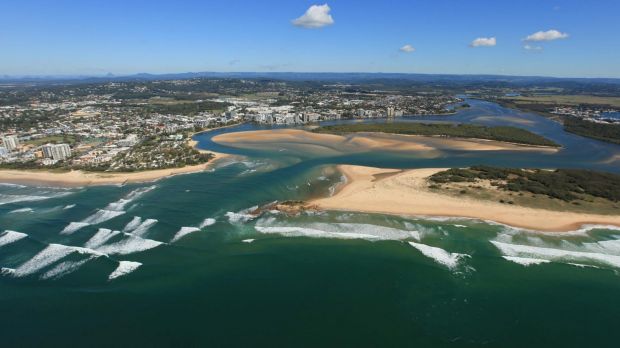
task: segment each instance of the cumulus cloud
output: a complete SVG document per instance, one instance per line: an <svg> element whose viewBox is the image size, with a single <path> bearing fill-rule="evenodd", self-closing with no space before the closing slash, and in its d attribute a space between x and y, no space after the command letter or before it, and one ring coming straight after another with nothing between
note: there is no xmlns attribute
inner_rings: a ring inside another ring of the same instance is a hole
<svg viewBox="0 0 620 348"><path fill-rule="evenodd" d="M553 29L546 31L539 31L526 37L524 41L536 42L547 41L551 41L561 39L565 39L569 37L568 33L563 33L557 30Z"/></svg>
<svg viewBox="0 0 620 348"><path fill-rule="evenodd" d="M304 15L292 21L293 25L300 27L312 29L320 28L334 24L334 20L330 14L331 8L326 4L322 5L313 5L306 11Z"/></svg>
<svg viewBox="0 0 620 348"><path fill-rule="evenodd" d="M489 47L496 46L497 42L495 37L490 37L488 38L482 37L478 38L477 38L471 42L470 47Z"/></svg>
<svg viewBox="0 0 620 348"><path fill-rule="evenodd" d="M406 53L410 53L415 51L415 49L412 45L408 44L407 44L403 46L399 49L402 52Z"/></svg>

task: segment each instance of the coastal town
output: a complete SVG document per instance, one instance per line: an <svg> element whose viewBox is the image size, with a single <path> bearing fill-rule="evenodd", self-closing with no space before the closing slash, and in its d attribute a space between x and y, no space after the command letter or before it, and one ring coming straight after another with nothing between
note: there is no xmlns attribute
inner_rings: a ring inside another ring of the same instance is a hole
<svg viewBox="0 0 620 348"><path fill-rule="evenodd" d="M459 98L443 93L420 93L403 90L371 90L352 85L308 85L293 82L234 79L199 79L127 82L77 83L58 86L0 86L0 166L9 169L78 169L90 171L126 172L172 168L205 163L212 157L187 145L193 134L213 128L246 122L268 125L303 125L329 120L352 119L393 118L410 115L449 114L457 107L466 107Z"/></svg>

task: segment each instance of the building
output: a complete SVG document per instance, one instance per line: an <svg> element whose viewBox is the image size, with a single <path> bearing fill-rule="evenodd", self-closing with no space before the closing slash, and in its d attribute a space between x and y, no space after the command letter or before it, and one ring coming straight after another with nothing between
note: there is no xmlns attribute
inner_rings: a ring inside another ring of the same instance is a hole
<svg viewBox="0 0 620 348"><path fill-rule="evenodd" d="M395 108L393 106L389 106L388 108L387 106L387 117L390 118L394 118L395 116Z"/></svg>
<svg viewBox="0 0 620 348"><path fill-rule="evenodd" d="M16 136L3 136L2 139L4 146L8 151L12 151L16 149L20 145L19 140Z"/></svg>
<svg viewBox="0 0 620 348"><path fill-rule="evenodd" d="M51 158L56 161L63 160L71 156L71 150L68 144L47 144L42 146L42 150L45 158Z"/></svg>
<svg viewBox="0 0 620 348"><path fill-rule="evenodd" d="M9 153L8 149L5 147L0 147L0 157L7 157Z"/></svg>

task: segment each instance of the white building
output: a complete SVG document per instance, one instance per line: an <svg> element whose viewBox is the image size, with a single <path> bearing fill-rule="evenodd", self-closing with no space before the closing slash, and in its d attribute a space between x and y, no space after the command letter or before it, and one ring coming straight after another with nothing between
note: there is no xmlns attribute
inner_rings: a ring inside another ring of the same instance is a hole
<svg viewBox="0 0 620 348"><path fill-rule="evenodd" d="M20 145L19 140L16 136L4 136L2 139L4 146L5 147L6 147L8 151L12 151L16 149Z"/></svg>
<svg viewBox="0 0 620 348"><path fill-rule="evenodd" d="M51 158L56 161L65 159L71 156L71 150L68 144L47 144L42 146L42 151L45 158Z"/></svg>

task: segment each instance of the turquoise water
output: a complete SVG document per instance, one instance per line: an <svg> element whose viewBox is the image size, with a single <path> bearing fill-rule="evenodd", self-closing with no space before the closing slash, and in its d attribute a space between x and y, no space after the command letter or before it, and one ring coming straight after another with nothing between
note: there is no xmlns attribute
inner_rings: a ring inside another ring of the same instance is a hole
<svg viewBox="0 0 620 348"><path fill-rule="evenodd" d="M342 180L332 165L346 163L398 168L462 166L482 163L526 167L578 167L620 172L620 164L608 160L620 152L620 147L564 133L559 125L540 117L473 100L470 107L454 116L410 117L405 121L456 121L492 125L509 124L531 129L565 145L558 154L495 152L442 151L433 159L410 153L356 153L312 152L297 148L243 150L218 145L210 140L216 134L259 128L250 124L197 135L201 147L237 155L219 162L212 171L136 185L77 188L58 188L0 185L0 231L0 265L4 271L0 279L0 330L2 346L294 346L384 346L521 347L525 346L616 347L616 338L611 334L620 321L620 230L596 226L565 234L543 234L475 220L438 219L330 212L289 217L270 211L255 219L245 211L276 200L301 199L326 195Z"/></svg>

